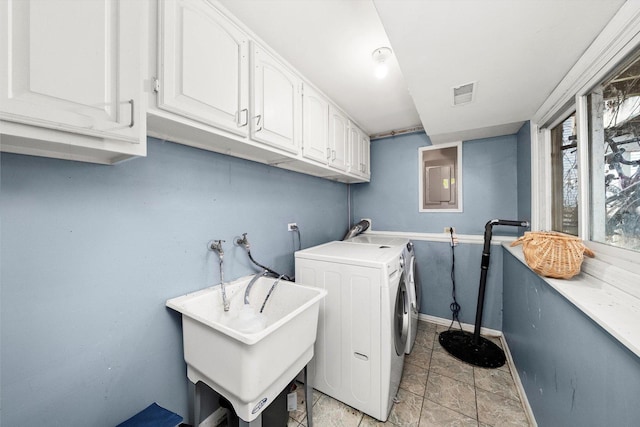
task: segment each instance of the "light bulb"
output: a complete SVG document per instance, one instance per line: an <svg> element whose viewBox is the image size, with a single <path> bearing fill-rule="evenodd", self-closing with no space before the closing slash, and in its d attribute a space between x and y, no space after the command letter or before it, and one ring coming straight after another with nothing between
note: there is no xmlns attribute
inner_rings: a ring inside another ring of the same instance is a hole
<svg viewBox="0 0 640 427"><path fill-rule="evenodd" d="M381 47L373 51L372 56L375 63L374 74L378 79L383 79L388 75L389 69L389 65L387 61L391 56L392 52L390 48L386 47Z"/></svg>
<svg viewBox="0 0 640 427"><path fill-rule="evenodd" d="M388 65L385 61L378 63L375 67L374 75L379 79L383 79L388 75L389 69Z"/></svg>

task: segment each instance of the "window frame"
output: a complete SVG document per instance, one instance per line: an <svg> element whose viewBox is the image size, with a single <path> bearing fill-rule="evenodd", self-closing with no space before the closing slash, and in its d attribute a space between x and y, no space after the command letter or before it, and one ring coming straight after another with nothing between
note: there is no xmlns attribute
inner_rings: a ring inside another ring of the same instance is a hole
<svg viewBox="0 0 640 427"><path fill-rule="evenodd" d="M604 266L611 265L636 274L640 274L640 253L622 248L618 248L591 240L590 223L591 219L591 163L589 141L589 127L588 95L610 75L636 50L640 48L640 2L626 2L620 9L543 104L531 120L531 133L532 207L531 230L552 230L552 181L551 158L551 130L575 110L578 142L578 235L593 250L602 256ZM605 266L590 270L589 274L608 282Z"/></svg>

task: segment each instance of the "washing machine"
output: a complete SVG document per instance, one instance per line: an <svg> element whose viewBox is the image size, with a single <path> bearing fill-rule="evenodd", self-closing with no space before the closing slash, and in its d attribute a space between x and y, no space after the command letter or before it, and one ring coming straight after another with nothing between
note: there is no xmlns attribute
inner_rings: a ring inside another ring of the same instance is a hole
<svg viewBox="0 0 640 427"><path fill-rule="evenodd" d="M413 243L407 238L387 236L360 234L348 240L349 242L382 246L395 246L404 248L405 268L410 308L410 319L407 343L405 353L410 354L416 339L421 297L421 289L420 284L417 278L417 271Z"/></svg>
<svg viewBox="0 0 640 427"><path fill-rule="evenodd" d="M317 336L311 370L314 388L381 421L387 420L401 380L409 322L409 304L404 267L403 247L367 245L340 241L309 248L295 253L295 265L296 283L324 288L329 292L321 303Z"/></svg>

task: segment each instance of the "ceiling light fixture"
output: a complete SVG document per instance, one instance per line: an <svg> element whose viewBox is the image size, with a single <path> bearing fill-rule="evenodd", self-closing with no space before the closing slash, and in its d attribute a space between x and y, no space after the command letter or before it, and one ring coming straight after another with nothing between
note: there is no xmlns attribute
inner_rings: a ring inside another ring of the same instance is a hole
<svg viewBox="0 0 640 427"><path fill-rule="evenodd" d="M380 47L373 51L372 56L375 63L375 69L374 74L378 79L382 79L386 77L389 71L388 60L392 54L392 50L388 47Z"/></svg>

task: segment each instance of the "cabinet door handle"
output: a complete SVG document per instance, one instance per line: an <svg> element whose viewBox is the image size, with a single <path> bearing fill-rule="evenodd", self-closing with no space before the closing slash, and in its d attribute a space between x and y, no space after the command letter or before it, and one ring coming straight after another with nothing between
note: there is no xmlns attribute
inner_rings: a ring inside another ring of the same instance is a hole
<svg viewBox="0 0 640 427"><path fill-rule="evenodd" d="M332 155L331 159L334 160L336 159L336 151L334 150L332 150Z"/></svg>
<svg viewBox="0 0 640 427"><path fill-rule="evenodd" d="M255 132L258 132L262 130L262 126L260 125L261 119L262 118L261 115L257 115L259 116L256 116L257 120L256 124L257 130L256 128Z"/></svg>
<svg viewBox="0 0 640 427"><path fill-rule="evenodd" d="M248 123L248 108L247 110L246 108L241 110L238 116L238 127L243 127L247 125ZM241 122L241 117L244 112L244 122Z"/></svg>
<svg viewBox="0 0 640 427"><path fill-rule="evenodd" d="M134 101L132 98L130 101L129 99L130 109L130 122L129 127L131 128L133 127L135 123L134 119L135 115Z"/></svg>
<svg viewBox="0 0 640 427"><path fill-rule="evenodd" d="M329 148L327 148L327 159L331 159L331 149Z"/></svg>

